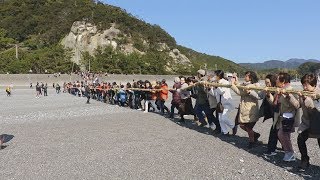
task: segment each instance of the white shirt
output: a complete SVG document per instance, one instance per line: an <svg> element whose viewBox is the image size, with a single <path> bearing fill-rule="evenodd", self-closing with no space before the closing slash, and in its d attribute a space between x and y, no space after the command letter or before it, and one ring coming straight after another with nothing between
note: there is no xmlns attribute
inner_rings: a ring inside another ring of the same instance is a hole
<svg viewBox="0 0 320 180"><path fill-rule="evenodd" d="M233 105L231 93L230 88L223 87L219 87L214 90L215 92L216 98L218 103L219 101L220 103L220 94L221 96L221 102L225 109L233 110L234 109L234 105ZM221 79L217 82L220 84L230 84L228 83L230 82L225 79Z"/></svg>

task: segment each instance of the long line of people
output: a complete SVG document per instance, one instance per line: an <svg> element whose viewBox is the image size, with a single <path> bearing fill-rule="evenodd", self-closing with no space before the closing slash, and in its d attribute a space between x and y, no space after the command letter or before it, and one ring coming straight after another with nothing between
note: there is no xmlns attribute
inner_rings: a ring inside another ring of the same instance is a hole
<svg viewBox="0 0 320 180"><path fill-rule="evenodd" d="M109 103L144 111L145 113L150 112L156 112L162 115L166 115L170 118L174 118L176 108L180 118L179 123L185 122L185 115L192 115L200 127L206 127L212 129L214 133L219 134L223 136L236 135L238 126L248 133L248 149L257 147L260 134L253 129L260 118L274 120L270 129L267 150L264 155L271 156L276 155L277 142L280 142L284 151L284 155L283 160L287 162L295 161L295 157L292 145L291 135L298 126L298 145L301 155L301 161L300 168L305 169L310 165L307 151L306 142L308 138L317 138L320 147L320 103L316 96L306 96L301 93L297 95L286 92L292 89L290 82L290 75L287 73L280 73L276 75L268 74L265 79L265 87L277 87L277 92L270 92L267 88L263 91L249 90L255 87L260 87L259 80L255 72L249 71L245 73L244 82L240 83L235 75L226 79L225 74L222 70L217 70L212 74L208 76L204 70L199 70L196 77L184 77L182 76L175 78L173 87L169 89L166 80L158 81L143 81L141 80L124 85L115 83L94 83L80 82L64 84L64 92L68 92L80 96L87 96L87 103L89 103L90 98ZM304 90L316 94L320 93L317 76L313 74L306 74L300 79ZM213 82L221 84L230 84L232 88L220 87L215 87L211 85L199 84L192 86L199 81ZM231 93L231 89L241 98L238 106L235 106ZM172 92L171 110L164 104L168 99L169 92ZM238 109L236 117L231 117L231 113L233 109ZM238 88L238 85L245 86L249 88ZM259 107L259 100L263 101Z"/></svg>

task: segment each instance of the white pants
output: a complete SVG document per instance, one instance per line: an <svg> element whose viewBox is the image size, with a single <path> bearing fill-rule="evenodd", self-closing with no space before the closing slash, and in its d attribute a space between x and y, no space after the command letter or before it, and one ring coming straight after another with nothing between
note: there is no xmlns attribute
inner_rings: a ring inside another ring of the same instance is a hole
<svg viewBox="0 0 320 180"><path fill-rule="evenodd" d="M218 114L219 122L220 122L221 130L223 134L227 134L229 131L229 127L230 129L234 128L235 124L236 123L232 120L230 120L229 115L228 117L230 111L228 110L230 109L224 109L224 111L223 112Z"/></svg>
<svg viewBox="0 0 320 180"><path fill-rule="evenodd" d="M145 108L144 112L148 112L148 106L150 102L151 104L150 103L151 107L156 111L154 112L158 112L157 108L156 107L155 100L145 100L144 108Z"/></svg>
<svg viewBox="0 0 320 180"><path fill-rule="evenodd" d="M148 112L148 108L150 108L148 106L150 101L149 100L145 100L144 107L145 111L144 109L144 112Z"/></svg>

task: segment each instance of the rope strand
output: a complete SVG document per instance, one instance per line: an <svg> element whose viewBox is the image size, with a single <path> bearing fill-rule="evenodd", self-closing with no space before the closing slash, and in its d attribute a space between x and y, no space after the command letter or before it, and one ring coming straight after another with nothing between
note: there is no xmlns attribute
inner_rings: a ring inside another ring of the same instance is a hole
<svg viewBox="0 0 320 180"><path fill-rule="evenodd" d="M317 94L313 92L300 90L293 90L295 89L290 90L286 90L282 88L270 87L251 87L239 85L235 85L237 88L246 90L265 91L272 92L276 92L283 91L284 93L299 94L301 93L302 95L307 96L313 96L317 98L318 99L320 98L320 94ZM232 85L230 84L226 84L214 83L205 81L201 81L199 82L192 84L194 85L189 85L189 86L185 88L181 88L180 90L187 90L193 87L200 85L207 86L220 87L231 88ZM125 90L142 91L148 91L152 92L153 91L172 90L176 90L178 89L170 88L165 88L167 89L160 88L152 89L134 88L125 88ZM109 89L115 90L119 90L122 88L111 88ZM91 88L94 89L98 89L96 88Z"/></svg>

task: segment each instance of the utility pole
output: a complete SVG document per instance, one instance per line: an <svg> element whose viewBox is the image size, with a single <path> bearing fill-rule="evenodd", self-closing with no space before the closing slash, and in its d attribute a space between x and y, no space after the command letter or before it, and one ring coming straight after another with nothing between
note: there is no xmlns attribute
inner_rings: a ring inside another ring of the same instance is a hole
<svg viewBox="0 0 320 180"><path fill-rule="evenodd" d="M72 72L73 74L74 65L75 63L73 61L72 69L70 75L70 76L69 82L73 82L71 80Z"/></svg>
<svg viewBox="0 0 320 180"><path fill-rule="evenodd" d="M16 59L19 59L18 52L18 44L15 44L16 50Z"/></svg>
<svg viewBox="0 0 320 180"><path fill-rule="evenodd" d="M90 69L91 63L90 65L91 59L90 57L89 59L89 71L90 73Z"/></svg>

